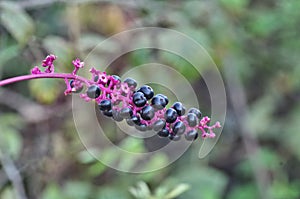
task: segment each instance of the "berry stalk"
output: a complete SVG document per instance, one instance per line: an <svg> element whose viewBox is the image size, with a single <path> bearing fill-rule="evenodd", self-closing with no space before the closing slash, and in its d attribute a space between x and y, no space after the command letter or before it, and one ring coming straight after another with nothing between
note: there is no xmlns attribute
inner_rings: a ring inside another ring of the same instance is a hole
<svg viewBox="0 0 300 199"><path fill-rule="evenodd" d="M34 79L49 78L70 79L75 79L84 83L87 85L91 85L91 81L84 78L80 76L71 74L63 73L42 73L40 74L33 74L14 77L0 81L0 86L4 86L10 84L22 81Z"/></svg>
<svg viewBox="0 0 300 199"><path fill-rule="evenodd" d="M137 83L134 79L128 78L122 81L120 77L116 75L109 75L94 68L89 69L92 76L91 80L85 78L77 75L78 70L84 66L84 62L79 59L73 60L74 70L70 73L54 73L55 68L53 62L57 57L54 55L48 55L42 63L42 67L46 67L43 73L36 65L31 71L31 75L26 75L12 78L0 81L0 86L22 81L41 78L57 78L64 79L66 86L65 95L76 93L80 93L80 97L87 102L94 101L98 104L99 111L105 116L109 117L118 122L126 120L127 124L134 127L140 131L145 131L152 130L156 131L158 136L163 137L167 137L171 140L178 141L183 135L187 141L192 141L198 138L200 133L202 138L214 138L215 136L213 129L222 127L218 121L213 125L209 125L211 119L206 116L202 117L200 110L196 108L190 108L185 116L186 109L181 102L175 102L171 107L167 108L169 100L165 95L161 94L154 95L153 89L148 85L144 85L136 89ZM86 87L86 91L82 93L84 86Z"/></svg>

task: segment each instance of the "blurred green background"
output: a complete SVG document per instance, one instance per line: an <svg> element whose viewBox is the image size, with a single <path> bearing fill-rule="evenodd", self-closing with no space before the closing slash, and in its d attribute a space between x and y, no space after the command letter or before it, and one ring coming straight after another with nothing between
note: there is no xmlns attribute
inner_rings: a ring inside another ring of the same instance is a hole
<svg viewBox="0 0 300 199"><path fill-rule="evenodd" d="M259 198L292 199L300 198L300 103L300 0L206 0L194 1L164 0L109 1L85 0L79 1L21 0L19 1L0 1L0 71L1 79L26 74L48 54L53 53L60 57L55 66L58 71L72 71L70 61L76 57L84 58L96 44L116 33L129 29L146 26L170 28L185 33L203 45L218 66L226 86L228 108L223 132L215 148L205 159L198 159L200 141L194 143L185 154L174 163L163 169L145 174L133 174L118 172L93 159L85 150L76 133L73 121L71 107L71 97L63 96L64 84L61 80L37 80L10 85L0 88L0 199L24 198L37 199L128 199L132 198L151 199L183 198L188 199L249 199ZM202 111L205 115L210 115L210 101L203 80L188 63L176 56L164 52L152 50L139 50L122 56L111 65L108 72L112 74L121 74L133 67L150 62L157 62L171 66L188 78L194 88L206 90L198 96ZM138 139L121 136L111 127L109 138L131 151L144 152L151 149L151 143ZM134 166L135 162L127 157L119 157L107 150L106 155L112 161L118 161L124 168ZM167 160L163 154L159 154L149 160L149 165L158 165ZM114 48L98 53L99 65L103 56L110 56Z"/></svg>

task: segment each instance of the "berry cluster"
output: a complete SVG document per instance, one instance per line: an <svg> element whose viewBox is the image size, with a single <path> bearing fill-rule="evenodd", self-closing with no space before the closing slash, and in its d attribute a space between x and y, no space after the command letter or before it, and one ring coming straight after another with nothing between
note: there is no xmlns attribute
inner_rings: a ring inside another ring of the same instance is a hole
<svg viewBox="0 0 300 199"><path fill-rule="evenodd" d="M203 138L211 138L216 137L212 129L221 127L219 121L209 127L210 118L206 116L202 117L200 110L196 108L191 108L187 111L182 102L175 102L168 109L169 100L164 94L154 94L153 90L150 86L146 85L137 88L137 82L131 78L126 78L123 82L118 75L108 75L104 72L91 68L92 79L90 80L77 75L78 70L84 66L84 62L82 62L78 59L72 61L74 68L73 72L69 74L54 73L54 66L53 62L57 57L54 55L49 55L42 63L42 67L47 67L43 73L36 65L31 71L32 75L18 77L8 80L0 81L0 86L13 82L37 78L64 78L67 88L64 94L80 93L86 85L86 91L79 96L88 102L94 100L98 105L99 109L103 115L109 117L118 122L126 120L127 124L141 131L153 130L156 131L158 136L163 137L167 137L171 140L179 140L183 135L187 141L192 141L198 138L199 132Z"/></svg>

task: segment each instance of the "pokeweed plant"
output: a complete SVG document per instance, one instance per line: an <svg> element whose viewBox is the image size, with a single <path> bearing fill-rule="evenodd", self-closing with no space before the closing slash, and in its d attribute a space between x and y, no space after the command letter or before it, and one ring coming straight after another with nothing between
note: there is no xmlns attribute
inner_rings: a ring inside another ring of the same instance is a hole
<svg viewBox="0 0 300 199"><path fill-rule="evenodd" d="M64 79L66 86L65 95L76 93L80 93L80 97L87 102L94 101L98 104L99 109L103 115L109 117L118 122L126 120L127 124L141 131L153 130L156 131L158 136L163 137L167 137L171 140L178 141L183 135L188 142L197 139L200 132L202 138L213 138L216 136L212 129L222 127L218 121L213 125L209 125L210 118L206 116L203 117L199 109L195 108L191 108L187 111L182 102L175 102L171 107L167 108L169 100L164 94L155 94L152 88L148 84L137 88L137 82L131 78L126 78L123 82L118 75L109 75L104 72L97 70L93 67L89 70L92 75L91 79L87 79L81 76L77 75L78 70L84 67L85 63L78 58L72 61L74 69L71 73L55 73L55 69L54 62L58 57L50 53L42 62L43 71L37 66L31 69L31 74L7 79L0 81L0 86L2 86L16 82L40 78L57 78ZM82 92L85 86L85 93Z"/></svg>

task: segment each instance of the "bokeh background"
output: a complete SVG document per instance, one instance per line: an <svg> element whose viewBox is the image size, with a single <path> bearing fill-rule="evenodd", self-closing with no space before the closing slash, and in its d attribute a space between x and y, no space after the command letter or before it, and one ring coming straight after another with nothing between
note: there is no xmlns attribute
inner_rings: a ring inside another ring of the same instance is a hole
<svg viewBox="0 0 300 199"><path fill-rule="evenodd" d="M29 73L32 66L39 64L48 53L58 54L59 59L56 63L57 71L72 71L71 60L77 57L84 58L96 44L117 33L129 29L148 26L169 28L183 32L201 44L208 52L215 62L222 75L226 88L228 108L223 132L217 144L211 153L203 159L198 159L198 152L201 141L194 142L187 152L174 163L164 169L142 174L123 173L107 167L89 155L80 141L75 128L72 115L71 98L63 96L64 84L61 80L37 80L18 83L0 88L0 199L26 198L35 199L129 199L133 198L150 199L184 198L193 199L249 199L260 198L289 199L300 198L300 103L300 0L202 0L198 1L160 0L111 1L83 0L74 1L60 0L21 0L19 1L0 1L0 78L4 79ZM204 81L186 61L175 55L153 49L135 51L122 56L110 65L108 72L112 74L121 74L138 65L153 62L161 63L173 67L187 78L195 89L204 90L198 95L202 113L210 115L210 101ZM137 152L145 152L151 149L153 143L120 135L113 123L109 123L109 138L126 149ZM106 156L111 161L116 161L125 168L134 166L135 161L127 157L121 157L106 150ZM112 47L97 53L94 59L100 64L102 59L122 47L112 43ZM168 160L162 153L150 159L148 164L152 166ZM168 88L160 88L164 92L168 92Z"/></svg>

